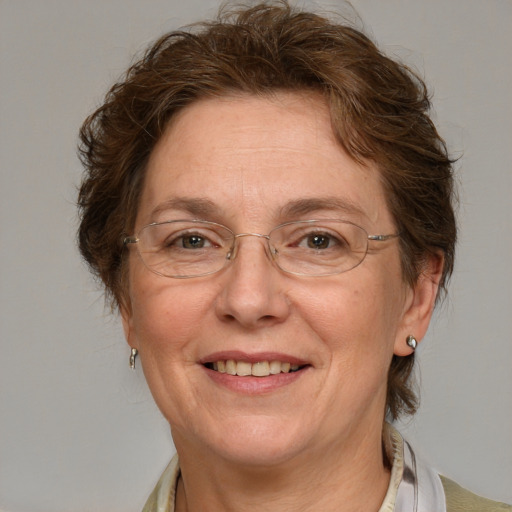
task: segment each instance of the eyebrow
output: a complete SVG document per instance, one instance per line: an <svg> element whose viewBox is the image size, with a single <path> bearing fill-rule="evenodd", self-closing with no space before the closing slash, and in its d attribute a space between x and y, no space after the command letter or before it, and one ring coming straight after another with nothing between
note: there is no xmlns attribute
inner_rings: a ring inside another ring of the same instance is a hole
<svg viewBox="0 0 512 512"><path fill-rule="evenodd" d="M212 216L216 212L218 212L218 207L210 200L206 198L196 198L178 197L169 199L161 203L154 208L151 213L150 218L153 219L162 212L169 210L177 210L185 212L199 218Z"/></svg>
<svg viewBox="0 0 512 512"><path fill-rule="evenodd" d="M288 218L293 218L322 210L330 210L341 211L347 214L356 215L367 217L364 211L355 203L347 199L343 199L335 196L330 197L312 198L307 198L291 201L282 207L280 213L281 217Z"/></svg>

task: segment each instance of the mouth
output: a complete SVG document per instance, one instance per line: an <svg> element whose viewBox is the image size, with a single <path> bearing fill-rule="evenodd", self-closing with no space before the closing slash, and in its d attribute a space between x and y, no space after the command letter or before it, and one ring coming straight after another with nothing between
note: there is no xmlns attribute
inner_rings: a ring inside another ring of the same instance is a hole
<svg viewBox="0 0 512 512"><path fill-rule="evenodd" d="M266 377L274 375L299 372L310 365L301 365L293 363L274 360L265 360L252 363L247 361L241 360L227 359L204 363L204 366L208 369L216 372L234 376L245 377Z"/></svg>

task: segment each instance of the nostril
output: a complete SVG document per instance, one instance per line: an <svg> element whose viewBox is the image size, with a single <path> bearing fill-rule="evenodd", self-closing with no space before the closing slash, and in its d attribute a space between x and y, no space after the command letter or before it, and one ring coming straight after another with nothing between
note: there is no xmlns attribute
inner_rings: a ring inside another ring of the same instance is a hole
<svg viewBox="0 0 512 512"><path fill-rule="evenodd" d="M223 315L223 319L224 321L232 323L232 322L236 322L236 316L228 313L228 314Z"/></svg>

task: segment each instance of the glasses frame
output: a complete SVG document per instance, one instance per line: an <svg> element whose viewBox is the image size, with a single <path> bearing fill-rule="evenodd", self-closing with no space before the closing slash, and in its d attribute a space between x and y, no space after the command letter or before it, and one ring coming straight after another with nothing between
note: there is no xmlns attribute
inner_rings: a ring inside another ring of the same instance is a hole
<svg viewBox="0 0 512 512"><path fill-rule="evenodd" d="M154 269L147 265L138 248L137 251L144 265L147 269L155 274L166 278L177 279L188 279L207 276L217 273L226 267L227 263L235 259L237 251L236 239L244 237L253 236L260 238L266 239L268 251L272 261L282 272L303 277L326 277L334 275L338 275L352 270L361 264L365 259L367 255L370 241L382 242L399 237L400 233L369 235L365 228L353 222L342 219L330 218L328 219L311 219L291 221L280 224L274 227L267 235L258 233L249 232L236 234L231 229L224 225L219 223L198 219L179 219L156 222L151 223L144 226L133 236L124 236L122 241L124 246L139 244L140 240L139 236L142 231L147 228L153 226L183 222L197 224L215 226L222 228L229 232L233 237L233 242L231 247L226 254L224 265L217 269L206 273L190 275L166 275ZM287 270L282 268L276 256L278 253L277 249L271 246L270 242L270 238L273 232L286 226L298 224L314 224L323 222L337 222L351 225L359 229L366 234L367 243L365 252L361 260L354 266L346 270L324 274L306 274Z"/></svg>

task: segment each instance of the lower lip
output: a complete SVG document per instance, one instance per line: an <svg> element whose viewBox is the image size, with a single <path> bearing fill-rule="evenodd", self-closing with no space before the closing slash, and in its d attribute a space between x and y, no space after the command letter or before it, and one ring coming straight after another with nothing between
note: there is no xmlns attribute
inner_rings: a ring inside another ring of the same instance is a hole
<svg viewBox="0 0 512 512"><path fill-rule="evenodd" d="M213 370L203 367L207 373L208 377L212 379L215 383L227 388L235 392L245 394L261 394L268 393L293 383L299 379L309 371L309 366L294 372L286 373L282 373L265 377L243 376L235 376Z"/></svg>

